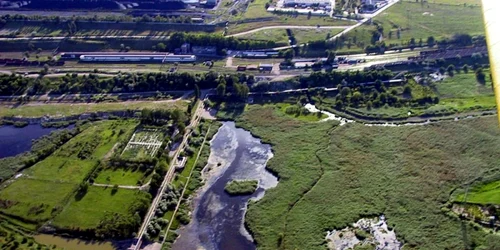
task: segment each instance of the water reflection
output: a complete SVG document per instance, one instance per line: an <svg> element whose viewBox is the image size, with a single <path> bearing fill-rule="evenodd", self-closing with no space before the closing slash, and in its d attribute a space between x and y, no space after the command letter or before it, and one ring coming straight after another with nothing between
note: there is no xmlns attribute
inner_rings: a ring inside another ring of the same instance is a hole
<svg viewBox="0 0 500 250"><path fill-rule="evenodd" d="M277 186L278 179L265 169L266 162L272 157L271 146L261 143L259 139L255 138L247 131L235 127L234 122L225 122L211 143L211 152L207 166L205 170L206 183L195 200L195 208L192 222L187 226L179 231L180 236L173 246L173 250L208 249L256 249L251 237L245 229L243 225L248 200L261 198L264 194L265 190ZM225 185L233 179L254 179L259 181L259 186L255 194L243 196L229 196L224 190Z"/></svg>

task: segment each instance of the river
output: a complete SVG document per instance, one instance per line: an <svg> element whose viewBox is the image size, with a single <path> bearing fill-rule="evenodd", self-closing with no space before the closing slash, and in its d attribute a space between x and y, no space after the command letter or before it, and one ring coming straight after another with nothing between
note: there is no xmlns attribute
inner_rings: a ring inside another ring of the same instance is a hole
<svg viewBox="0 0 500 250"><path fill-rule="evenodd" d="M278 179L265 169L267 161L273 156L270 145L262 144L259 139L255 138L247 131L235 127L234 122L225 122L211 142L211 151L207 165L203 173L205 184L198 192L194 202L194 209L191 223L178 231L180 236L173 245L173 250L218 249L233 249L244 250L256 248L252 238L244 226L244 218L249 199L262 199L266 189L274 187L278 184ZM224 190L225 185L233 179L252 179L259 180L259 186L255 194L242 196L229 196Z"/></svg>
<svg viewBox="0 0 500 250"><path fill-rule="evenodd" d="M56 130L56 128L45 128L37 124L33 124L21 128L17 128L13 126L0 126L0 158L8 157L16 155L30 150L32 145L32 140L37 139L43 136L48 134L52 131Z"/></svg>

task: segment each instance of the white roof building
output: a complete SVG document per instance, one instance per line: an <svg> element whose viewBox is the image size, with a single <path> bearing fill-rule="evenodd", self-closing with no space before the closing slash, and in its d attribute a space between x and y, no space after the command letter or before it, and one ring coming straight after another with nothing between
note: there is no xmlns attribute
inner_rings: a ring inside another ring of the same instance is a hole
<svg viewBox="0 0 500 250"><path fill-rule="evenodd" d="M309 6L317 4L321 6L327 6L331 5L331 1L329 0L284 0L284 5L287 6L299 5L298 6L304 5Z"/></svg>

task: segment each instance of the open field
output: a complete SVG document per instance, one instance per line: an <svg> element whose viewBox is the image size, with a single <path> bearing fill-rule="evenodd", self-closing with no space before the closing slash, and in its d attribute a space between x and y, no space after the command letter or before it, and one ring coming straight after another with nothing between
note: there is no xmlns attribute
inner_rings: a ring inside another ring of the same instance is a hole
<svg viewBox="0 0 500 250"><path fill-rule="evenodd" d="M26 170L22 172L23 176L15 180L0 191L0 200L4 201L6 205L1 207L0 210L5 213L15 215L32 222L37 221L45 221L56 215L62 208L69 197L77 190L80 183L85 180L115 144L124 135L119 132L133 129L136 125L136 121L104 121L102 122L97 122L66 143L53 154Z"/></svg>
<svg viewBox="0 0 500 250"><path fill-rule="evenodd" d="M58 183L50 181L40 180L35 180L22 178L15 181L6 188L1 190L0 194L0 198L3 202L7 201L7 205L3 205L0 209L3 213L21 217L26 220L32 222L49 220L52 216L52 211L57 212L58 209L62 208L65 198L73 192L75 191L78 185L74 183Z"/></svg>
<svg viewBox="0 0 500 250"><path fill-rule="evenodd" d="M137 185L140 180L148 178L143 171L138 169L134 170L121 168L111 169L107 168L99 172L98 176L95 180L95 182L100 184L123 185L128 185L133 186Z"/></svg>
<svg viewBox="0 0 500 250"><path fill-rule="evenodd" d="M467 200L464 200L465 196L463 193L458 195L454 201L460 202L464 202L487 205L488 204L500 204L500 181L495 181L485 184L475 185L468 191L467 196Z"/></svg>
<svg viewBox="0 0 500 250"><path fill-rule="evenodd" d="M397 237L410 249L459 249L473 245L487 247L500 242L500 236L488 237L486 233L445 214L440 207L449 199L449 190L467 181L479 171L496 167L500 152L497 146L500 142L500 136L496 117L475 119L458 122L444 122L428 126L390 128L386 127L367 127L360 124L351 124L340 127L334 122L307 123L277 115L276 110L269 106L250 105L237 119L237 123L272 145L274 155L267 166L281 178L277 187L266 192L264 198L250 205L245 219L260 249L324 249L326 230L340 229L364 217L383 214L387 217L389 226L395 229Z"/></svg>
<svg viewBox="0 0 500 250"><path fill-rule="evenodd" d="M113 193L112 188L96 187L90 186L84 197L80 199L73 197L69 206L62 211L53 221L55 226L65 228L76 228L85 229L94 228L107 216L114 214L130 215L132 205L138 200L143 199L147 199L148 194L142 191L135 190L121 189Z"/></svg>
<svg viewBox="0 0 500 250"><path fill-rule="evenodd" d="M437 92L441 98L462 98L476 96L490 96L494 95L491 84L491 80L489 76L489 70L485 70L484 72L486 76L486 84L481 84L477 82L474 72L456 74L452 77L447 77L441 82L436 83Z"/></svg>
<svg viewBox="0 0 500 250"><path fill-rule="evenodd" d="M240 37L246 39L258 40L267 41L274 41L276 44L276 46L284 46L288 45L289 38L285 30L283 29L269 29L267 30L263 30L248 34Z"/></svg>
<svg viewBox="0 0 500 250"><path fill-rule="evenodd" d="M400 107L390 107L385 105L381 107L368 109L366 107L352 108L347 108L356 113L371 117L398 118L407 118L410 111L410 116L432 115L443 114L451 114L463 112L478 111L483 111L495 109L496 105L494 94L491 85L491 80L489 76L489 70L485 70L486 80L486 84L478 84L474 73L457 73L452 77L446 77L443 81L439 81L432 84L431 89L434 94L439 98L439 103L435 104L415 107L406 106ZM412 91L412 98L421 98L423 86L415 83L410 83ZM397 95L401 98L405 97L402 93L402 87L393 87L388 90L389 93L396 89ZM325 101L331 108L335 104L330 100Z"/></svg>
<svg viewBox="0 0 500 250"><path fill-rule="evenodd" d="M344 29L327 29L291 29L292 32L298 44L306 43L311 41L324 40L328 37L334 36L342 31ZM268 41L272 41L276 42L276 46L284 46L289 45L289 38L287 34L285 29L266 29L249 34L239 37L242 38L256 40Z"/></svg>
<svg viewBox="0 0 500 250"><path fill-rule="evenodd" d="M185 110L187 107L187 102L180 100L178 101L130 101L124 102L102 103L74 103L46 104L42 105L34 104L22 105L14 108L12 107L0 108L0 117L9 116L38 117L47 115L50 116L65 116L81 114L91 112L108 111L131 110L154 109L177 109Z"/></svg>
<svg viewBox="0 0 500 250"><path fill-rule="evenodd" d="M431 3L440 4L459 5L467 4L468 5L479 5L481 4L481 0L430 0L427 2ZM413 0L412 0L403 0L401 1L414 2Z"/></svg>
<svg viewBox="0 0 500 250"><path fill-rule="evenodd" d="M343 31L343 29L327 29L329 30L321 29L291 29L292 33L293 33L296 40L297 40L297 44L301 44L310 42L311 41L326 40L328 36L329 37L332 37L339 33Z"/></svg>
<svg viewBox="0 0 500 250"><path fill-rule="evenodd" d="M304 15L293 16L289 15L277 15L271 18L273 19L268 21L238 23L228 25L228 34L233 34L250 30L264 27L282 25L291 25L314 26L318 25L323 26L347 26L356 24L350 21L333 19L329 17L312 17L309 19ZM251 9L252 5L262 0L257 0L249 6L249 10ZM248 18L248 11L243 19ZM273 14L266 12L271 15Z"/></svg>
<svg viewBox="0 0 500 250"><path fill-rule="evenodd" d="M408 43L411 38L415 38L417 43L421 38L424 44L429 36L433 36L437 39L447 38L459 33L464 33L472 35L484 35L484 25L482 15L482 10L480 6L472 7L465 7L463 5L445 5L435 4L431 1L428 3L424 4L412 2L403 2L396 4L373 19L373 21L379 23L383 28L383 39L386 44L395 44ZM376 29L376 25L365 24L348 33L346 37L363 50L365 46L370 44L372 34ZM398 40L397 31L398 26L402 29Z"/></svg>
<svg viewBox="0 0 500 250"><path fill-rule="evenodd" d="M95 124L68 142L52 155L25 171L24 174L30 178L55 181L81 183L88 174L111 149L118 140L123 137L119 130L128 131L134 128L138 124L133 121L107 121Z"/></svg>

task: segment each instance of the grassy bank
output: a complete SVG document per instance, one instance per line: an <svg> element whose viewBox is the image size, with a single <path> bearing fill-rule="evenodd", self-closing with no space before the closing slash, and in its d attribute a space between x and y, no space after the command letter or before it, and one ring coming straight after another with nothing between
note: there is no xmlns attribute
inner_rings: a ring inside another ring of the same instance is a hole
<svg viewBox="0 0 500 250"><path fill-rule="evenodd" d="M441 207L448 199L449 191L456 186L468 181L476 172L493 168L500 155L497 145L500 141L500 133L497 128L496 118L485 118L456 122L444 122L429 126L388 128L384 127L366 127L360 124L351 124L340 127L334 122L308 123L281 116L272 107L254 105L246 108L243 114L237 118L237 123L273 145L274 157L268 162L268 167L280 176L280 185L268 191L262 200L250 205L246 220L260 249L324 249L326 231L345 227L363 217L382 214L387 216L390 227L394 228L399 239L410 249L458 249L483 246L487 248L499 242L500 238L487 234L441 212Z"/></svg>
<svg viewBox="0 0 500 250"><path fill-rule="evenodd" d="M159 109L178 109L185 110L187 107L187 102L181 100L179 101L130 101L124 102L102 103L68 103L50 104L38 105L34 104L22 105L14 107L5 107L0 108L0 117L11 116L36 117L49 116L66 116L92 112L118 111L125 110Z"/></svg>
<svg viewBox="0 0 500 250"><path fill-rule="evenodd" d="M224 190L229 194L232 195L248 195L254 193L258 187L258 181L256 180L234 180L228 183L227 183Z"/></svg>
<svg viewBox="0 0 500 250"><path fill-rule="evenodd" d="M401 1L396 4L373 19L373 23L377 23L383 27L383 41L387 44L395 44L408 43L411 38L415 38L417 43L421 38L424 44L429 36L433 36L437 39L450 37L457 33L462 33L473 35L484 35L484 26L481 6L464 5L463 3L455 5L434 3L434 1L426 3L411 1ZM370 44L372 33L376 30L376 26L371 24L367 23L346 34L346 41L350 40L361 49ZM401 29L399 38L398 35L398 27Z"/></svg>
<svg viewBox="0 0 500 250"><path fill-rule="evenodd" d="M0 212L32 223L43 222L56 216L63 208L70 197L79 189L79 185L86 179L115 144L123 135L120 131L134 129L137 124L136 121L103 121L94 123L82 132L67 142L49 156L23 172L21 177L12 182L5 185L0 192L0 199L4 205L0 206Z"/></svg>

